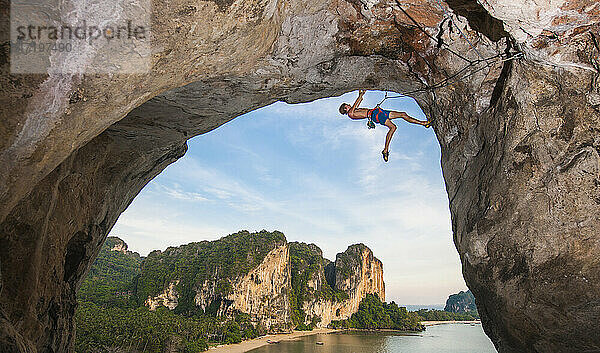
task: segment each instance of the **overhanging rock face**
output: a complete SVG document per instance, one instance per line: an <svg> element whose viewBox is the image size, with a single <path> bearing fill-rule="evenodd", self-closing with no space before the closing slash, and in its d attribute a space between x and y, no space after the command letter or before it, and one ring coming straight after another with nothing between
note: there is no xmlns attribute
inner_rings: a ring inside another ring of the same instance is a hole
<svg viewBox="0 0 600 353"><path fill-rule="evenodd" d="M591 352L600 350L600 209L598 39L600 9L595 1L549 1L545 2L494 0L326 1L247 0L243 1L152 2L152 71L143 75L10 75L8 15L2 18L0 154L0 351L68 352L74 339L75 290L116 219L146 183L185 153L187 139L211 130L244 113L279 100L295 103L336 95L359 88L411 91L433 123L442 151L442 167L449 197L455 243L461 258L465 278L476 298L485 329L500 352ZM0 0L4 14L8 14L8 2Z"/></svg>

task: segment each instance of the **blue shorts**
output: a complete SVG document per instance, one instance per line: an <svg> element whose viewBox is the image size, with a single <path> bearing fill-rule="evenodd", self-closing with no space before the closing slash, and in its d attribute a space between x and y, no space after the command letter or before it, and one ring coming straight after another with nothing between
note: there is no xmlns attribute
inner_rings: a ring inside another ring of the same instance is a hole
<svg viewBox="0 0 600 353"><path fill-rule="evenodd" d="M390 111L381 109L382 108L374 108L368 111L368 117L373 121L382 125L385 125L385 123L389 118Z"/></svg>

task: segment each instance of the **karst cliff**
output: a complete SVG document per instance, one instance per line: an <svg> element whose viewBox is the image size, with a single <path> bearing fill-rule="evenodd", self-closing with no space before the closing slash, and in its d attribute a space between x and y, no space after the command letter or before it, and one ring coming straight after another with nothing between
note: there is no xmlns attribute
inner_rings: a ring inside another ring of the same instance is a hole
<svg viewBox="0 0 600 353"><path fill-rule="evenodd" d="M410 92L431 120L442 151L442 166L452 219L453 239L461 259L464 277L475 298L484 328L500 352L591 352L600 350L600 217L600 140L598 67L600 10L596 1L464 0L327 0L153 1L149 15L153 24L150 50L143 53L151 62L148 72L135 74L87 74L85 60L65 54L51 57L49 74L10 74L9 2L1 0L0 73L0 350L8 352L70 352L74 336L75 293L113 224L141 189L165 167L185 154L187 139L216 128L239 115L279 100L292 103L337 95L360 88ZM96 20L104 15L93 11L80 15L76 0L65 0L60 8L66 13L53 16ZM67 66L82 65L81 74L60 73Z"/></svg>
<svg viewBox="0 0 600 353"><path fill-rule="evenodd" d="M149 254L142 264L140 276L137 280L137 297L144 300L144 304L152 310L162 306L183 313L202 312L217 316L229 316L236 310L250 315L252 321L270 331L287 331L291 329L289 293L291 289L291 270L289 249L284 234L277 232L267 232L251 233L243 231L214 241L187 244L179 247L171 247L164 251L155 251Z"/></svg>
<svg viewBox="0 0 600 353"><path fill-rule="evenodd" d="M452 312L457 313L471 313L476 312L477 308L473 294L469 291L461 291L458 293L450 295L445 304L444 311Z"/></svg>
<svg viewBox="0 0 600 353"><path fill-rule="evenodd" d="M305 284L298 285L297 293L302 293L303 300L299 304L305 324L313 323L317 327L326 327L334 320L343 320L348 318L357 311L361 300L368 294L377 294L380 300L385 301L385 286L383 278L383 265L363 243L350 246L345 252L337 254L334 262L323 259L321 250L313 244L292 243L291 247L296 257L303 253L302 261L292 261L296 273L303 276Z"/></svg>
<svg viewBox="0 0 600 353"><path fill-rule="evenodd" d="M257 233L242 231L214 241L207 241L168 248L164 251L154 251L145 258L126 250L126 242L116 237L109 237L78 294L80 304L133 309L145 306L152 311L164 307L177 315L207 317L217 323L235 320L238 313L246 314L250 325L265 332L285 332L297 328L327 327L331 321L347 319L358 310L359 302L369 294L376 294L382 301L385 296L382 264L364 244L351 245L332 262L323 258L321 250L315 244L287 243L282 233L261 231ZM325 270L330 275L327 280Z"/></svg>

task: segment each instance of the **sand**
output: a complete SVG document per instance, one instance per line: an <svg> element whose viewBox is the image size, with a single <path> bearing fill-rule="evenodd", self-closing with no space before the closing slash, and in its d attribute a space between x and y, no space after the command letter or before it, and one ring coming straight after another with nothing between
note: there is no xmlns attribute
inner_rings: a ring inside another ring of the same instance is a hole
<svg viewBox="0 0 600 353"><path fill-rule="evenodd" d="M338 330L322 328L324 329L315 329L311 331L295 331L291 333L266 335L255 339L249 340L236 344L222 345L210 348L207 352L212 353L240 353L247 352L251 350L268 344L267 340L278 341L292 340L299 337L317 334L325 334L338 331Z"/></svg>

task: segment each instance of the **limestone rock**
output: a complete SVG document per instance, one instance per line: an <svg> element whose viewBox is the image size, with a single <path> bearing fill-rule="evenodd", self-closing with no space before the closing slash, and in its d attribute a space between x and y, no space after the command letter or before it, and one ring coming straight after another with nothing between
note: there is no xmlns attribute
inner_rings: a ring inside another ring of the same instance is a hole
<svg viewBox="0 0 600 353"><path fill-rule="evenodd" d="M358 311L359 304L367 294L377 294L380 300L385 301L385 286L383 276L383 264L379 259L375 258L371 250L363 244L357 244L351 246L344 252L337 255L336 260L329 268L318 271L308 284L312 288L318 291L324 285L328 285L324 281L324 271L331 271L330 276L335 280L330 284L337 290L347 294L347 299L340 300L332 299L319 299L306 301L302 306L307 316L306 324L310 323L312 318L318 318L317 327L326 327L334 320L342 320L347 319L354 313Z"/></svg>
<svg viewBox="0 0 600 353"><path fill-rule="evenodd" d="M233 316L237 311L248 314L253 322L272 332L289 331L294 328L291 317L290 293L293 289L291 274L300 275L290 262L290 244L277 245L262 257L259 263L245 273L233 275L216 264L208 264L207 268L216 269L213 275L194 286L194 305L207 312L216 308L215 315L224 316ZM363 244L357 244L349 247L345 252L338 255L331 268L332 274L340 282L329 284L326 279L325 268L321 264L306 284L310 293L322 292L333 287L339 292L345 294L345 299L325 298L319 295L308 295L300 306L306 313L306 324L311 324L314 319L317 327L327 327L332 320L346 319L356 312L361 301L367 294L377 294L383 301L385 297L385 286L383 282L383 266L380 260L374 257L371 250ZM158 273L169 273L169 263L186 262L191 269L179 274L184 277L193 278L198 275L188 272L199 267L191 265L194 261L187 256L190 252L181 248L194 247L193 243L177 248L170 248L163 253L156 250L151 257L162 256L150 264L145 264L142 268L160 267ZM162 305L173 311L178 305L181 295L177 289L181 282L181 279L169 279L168 284L155 295L148 296L144 303L151 311ZM323 264L322 252L316 245L312 244L308 245L317 255L318 262ZM251 252L245 253L237 251L238 256L253 258L262 255ZM154 277L142 271L142 280L138 280L138 287L147 285L143 277ZM231 290L224 291L220 286L230 285ZM196 251L199 256L203 256L201 252ZM230 238L237 235L231 235L225 238ZM227 273L218 273L223 270Z"/></svg>
<svg viewBox="0 0 600 353"><path fill-rule="evenodd" d="M148 297L143 304L151 310L156 310L159 306L163 306L168 308L172 310L176 308L178 304L178 299L179 297L175 287L179 284L180 280L175 280L170 282L167 288L163 292L158 295L153 297Z"/></svg>
<svg viewBox="0 0 600 353"><path fill-rule="evenodd" d="M274 249L266 255L262 263L243 277L236 281L233 293L226 298L232 302L231 308L248 314L270 331L288 331L290 327L290 314L289 293L291 285L291 279L289 257L289 248L286 244Z"/></svg>
<svg viewBox="0 0 600 353"><path fill-rule="evenodd" d="M128 246L122 239L115 237L111 237L111 239L107 239L107 241L112 240L113 243L110 250L120 252L124 254L127 254L128 250Z"/></svg>
<svg viewBox="0 0 600 353"><path fill-rule="evenodd" d="M0 35L0 279L0 351L67 352L73 346L75 291L113 224L145 184L185 153L187 139L211 130L244 113L279 100L295 103L336 95L359 88L412 92L433 124L442 152L442 168L449 200L455 244L462 260L464 278L475 296L485 330L500 352L579 352L600 350L600 236L597 231L600 226L600 122L597 101L599 13L597 1L461 0L433 1L256 0L192 3L152 1L153 32L152 67L147 75L13 75L9 73L8 0L0 0L3 13ZM65 9L77 1L65 0ZM55 69L68 63L58 60Z"/></svg>
<svg viewBox="0 0 600 353"><path fill-rule="evenodd" d="M217 315L230 315L236 310L249 314L252 320L268 330L277 332L290 330L290 308L289 301L290 279L289 250L287 245L281 245L270 251L262 260L260 264L242 276L231 279L233 291L220 299L217 289L220 278L205 281L196 289L195 302L202 310L206 310L215 300L220 301Z"/></svg>
<svg viewBox="0 0 600 353"><path fill-rule="evenodd" d="M458 313L467 313L472 312L477 310L475 302L475 298L470 290L466 291L460 291L459 293L450 295L446 302L444 309L446 311Z"/></svg>

